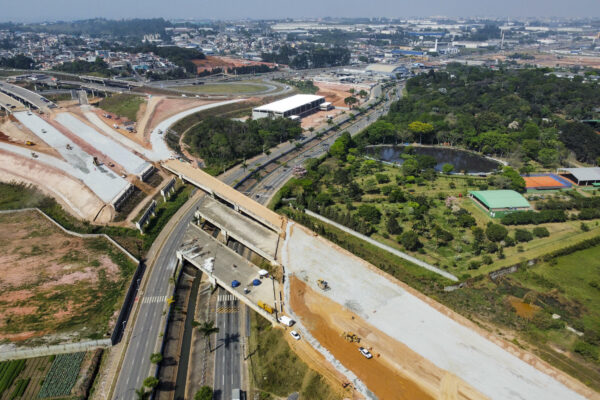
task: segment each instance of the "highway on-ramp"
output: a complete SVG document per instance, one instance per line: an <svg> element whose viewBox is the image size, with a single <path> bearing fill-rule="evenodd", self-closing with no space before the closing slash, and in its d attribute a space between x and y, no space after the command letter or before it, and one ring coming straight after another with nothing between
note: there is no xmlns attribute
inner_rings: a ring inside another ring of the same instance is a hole
<svg viewBox="0 0 600 400"><path fill-rule="evenodd" d="M141 302L120 370L116 386L113 395L113 399L130 400L136 397L135 390L141 388L145 378L149 376L151 369L150 356L154 351L159 336L160 322L163 312L169 285L169 280L173 274L176 263L176 252L182 242L185 231L192 218L199 200L197 196L196 199L188 202L171 220L159 237L154 243L150 253L156 255L153 262L149 259L147 272L148 276L146 286L143 293L138 293L138 301ZM234 335L239 329L238 324L231 320L223 326L222 335ZM231 389L236 382L223 382L222 387L214 387L226 396L222 399L228 399L230 395L225 392L227 388ZM236 359L241 361L239 351L236 356L234 347L223 347L223 352L234 350L232 354L225 354L225 359ZM367 122L357 117L357 129L375 121L376 117L372 115ZM233 184L239 176L229 175L222 179L227 184ZM317 146L314 155L323 154L326 150L326 146ZM145 300L145 298L164 299L164 301L154 302ZM168 126L172 125L176 121L169 121ZM225 371L224 374L232 374L232 371ZM273 176L282 173L281 169ZM160 240L164 234L167 239ZM383 105L387 109L387 102Z"/></svg>

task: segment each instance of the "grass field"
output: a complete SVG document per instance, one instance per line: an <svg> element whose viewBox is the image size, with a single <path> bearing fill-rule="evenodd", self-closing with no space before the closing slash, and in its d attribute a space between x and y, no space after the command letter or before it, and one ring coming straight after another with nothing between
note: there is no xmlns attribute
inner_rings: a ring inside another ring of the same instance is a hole
<svg viewBox="0 0 600 400"><path fill-rule="evenodd" d="M232 94L255 93L264 91L268 89L268 86L258 83L236 83L208 84L176 87L180 90L188 92L203 94Z"/></svg>
<svg viewBox="0 0 600 400"><path fill-rule="evenodd" d="M110 113L112 113L122 117L126 117L129 121L137 121L137 114L140 107L144 101L143 97L127 94L114 94L109 97L104 98L103 100L99 102L98 107Z"/></svg>
<svg viewBox="0 0 600 400"><path fill-rule="evenodd" d="M316 372L308 367L290 348L283 335L287 333L280 329L276 329L265 319L252 311L251 322L251 336L249 342L250 358L250 377L254 390L258 393L261 400L284 398L294 392L298 392L301 398L310 399L331 400L340 398L324 379Z"/></svg>
<svg viewBox="0 0 600 400"><path fill-rule="evenodd" d="M0 283L3 295L0 301L0 307L4 310L0 327L0 339L20 345L34 345L38 343L54 343L62 341L66 337L85 339L101 339L110 334L113 322L136 265L104 238L83 239L66 234L45 218L35 211L17 213L0 215L0 247L2 255L0 259Z"/></svg>

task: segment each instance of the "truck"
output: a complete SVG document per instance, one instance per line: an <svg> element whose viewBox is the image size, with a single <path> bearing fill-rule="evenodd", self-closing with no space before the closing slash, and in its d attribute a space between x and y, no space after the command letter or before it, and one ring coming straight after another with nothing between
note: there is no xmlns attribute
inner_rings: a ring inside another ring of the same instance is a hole
<svg viewBox="0 0 600 400"><path fill-rule="evenodd" d="M259 305L257 306L271 314L275 311L274 310L270 305L266 304L262 301L259 300L257 304Z"/></svg>
<svg viewBox="0 0 600 400"><path fill-rule="evenodd" d="M279 322L289 327L293 326L295 323L296 322L292 319L284 315L283 314L280 318L279 316Z"/></svg>

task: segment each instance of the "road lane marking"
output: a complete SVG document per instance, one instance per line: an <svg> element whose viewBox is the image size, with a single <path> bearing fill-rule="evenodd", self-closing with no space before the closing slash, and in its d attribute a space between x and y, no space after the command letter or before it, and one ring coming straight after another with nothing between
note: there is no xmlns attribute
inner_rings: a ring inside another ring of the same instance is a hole
<svg viewBox="0 0 600 400"><path fill-rule="evenodd" d="M142 301L142 304L163 303L167 301L167 296L145 296Z"/></svg>

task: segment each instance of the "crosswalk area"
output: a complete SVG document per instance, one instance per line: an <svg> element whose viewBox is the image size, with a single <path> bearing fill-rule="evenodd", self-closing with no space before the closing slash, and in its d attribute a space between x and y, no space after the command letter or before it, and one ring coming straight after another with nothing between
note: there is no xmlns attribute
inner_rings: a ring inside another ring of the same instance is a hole
<svg viewBox="0 0 600 400"><path fill-rule="evenodd" d="M167 296L145 296L142 301L142 304L163 303L165 303L167 300Z"/></svg>
<svg viewBox="0 0 600 400"><path fill-rule="evenodd" d="M234 296L230 294L226 294L224 295L219 295L217 301L217 313L234 313L239 311L238 299Z"/></svg>

